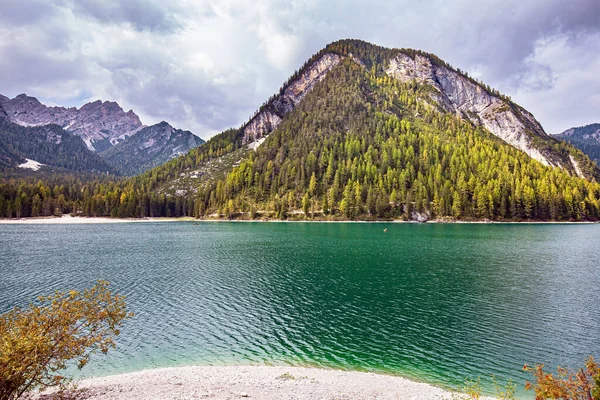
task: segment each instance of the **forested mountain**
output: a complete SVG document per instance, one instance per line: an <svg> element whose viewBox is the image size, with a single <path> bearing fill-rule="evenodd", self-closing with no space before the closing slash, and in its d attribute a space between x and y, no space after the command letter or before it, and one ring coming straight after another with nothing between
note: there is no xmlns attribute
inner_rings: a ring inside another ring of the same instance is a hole
<svg viewBox="0 0 600 400"><path fill-rule="evenodd" d="M55 167L77 172L114 173L113 169L101 158L96 154L90 151L80 138L65 131L57 125L49 125L37 127L23 127L9 122L0 116L0 169L4 172L27 165L27 159L34 160L33 168L38 169L36 162L49 167Z"/></svg>
<svg viewBox="0 0 600 400"><path fill-rule="evenodd" d="M176 129L164 121L158 124L143 128L127 139L107 149L101 155L109 164L113 166L123 175L135 175L164 163L175 157L185 154L205 141L190 132Z"/></svg>
<svg viewBox="0 0 600 400"><path fill-rule="evenodd" d="M126 112L115 102L97 100L86 104L80 108L48 107L35 98L22 94L11 99L0 94L0 116L17 125L25 127L41 127L47 125L55 125L81 138L90 150L96 152L117 172L123 175L134 175L161 164L188 151L205 142L188 131L176 130L169 126L165 127L166 122L146 127L132 109ZM74 154L72 159L77 160L79 154ZM83 165L74 170L86 169Z"/></svg>
<svg viewBox="0 0 600 400"><path fill-rule="evenodd" d="M560 134L554 135L559 139L567 142L580 149L593 160L598 164L600 164L600 124L599 123L569 129Z"/></svg>
<svg viewBox="0 0 600 400"><path fill-rule="evenodd" d="M359 41L345 40L331 44L316 54L282 86L281 90L261 107L250 121L239 128L226 131L185 155L128 180L83 183L68 192L78 194L64 199L63 211L94 215L129 216L223 216L233 218L256 218L390 219L423 220L431 218L512 220L597 220L600 216L600 190L598 169L582 152L547 135L531 114L494 90L474 80L432 55L413 50L384 48ZM42 202L52 202L62 190L32 182L18 187L18 182L8 182L0 187L5 216L15 211L14 201L18 198L33 199L37 194ZM21 215L34 215L32 203L20 200Z"/></svg>

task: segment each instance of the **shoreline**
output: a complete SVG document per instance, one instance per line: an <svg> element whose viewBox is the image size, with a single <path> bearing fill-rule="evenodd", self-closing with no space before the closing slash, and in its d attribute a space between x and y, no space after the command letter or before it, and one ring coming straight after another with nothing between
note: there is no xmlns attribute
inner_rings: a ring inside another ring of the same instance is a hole
<svg viewBox="0 0 600 400"><path fill-rule="evenodd" d="M8 225L13 224L97 224L130 223L155 222L177 222L200 221L192 217L170 218L165 217L149 218L122 218L100 217L73 217L68 215L64 215L61 217L33 217L14 219L8 219L4 218L0 219L0 225L4 224Z"/></svg>
<svg viewBox="0 0 600 400"><path fill-rule="evenodd" d="M478 220L466 221L458 220L454 221L448 220L432 220L424 222L397 220L320 220L316 219L302 220L253 219L255 220L241 219L218 219L216 218L198 219L191 217L180 217L176 218L164 217L128 218L96 217L73 217L69 215L64 215L61 217L31 217L15 219L0 218L0 225L23 224L101 224L124 223L179 222L193 222L197 223L214 222L257 223L387 223L396 224L400 223L407 224L516 224L544 224L563 225L586 224L599 224L600 221L506 221Z"/></svg>
<svg viewBox="0 0 600 400"><path fill-rule="evenodd" d="M427 383L414 381L400 376L380 374L369 372L347 371L306 367L268 366L189 366L152 369L110 376L86 378L77 382L78 388L85 390L87 399L133 400L154 398L159 399L185 399L196 398L219 399L249 398L262 399L296 399L300 400L319 399L425 399L451 399L457 394Z"/></svg>

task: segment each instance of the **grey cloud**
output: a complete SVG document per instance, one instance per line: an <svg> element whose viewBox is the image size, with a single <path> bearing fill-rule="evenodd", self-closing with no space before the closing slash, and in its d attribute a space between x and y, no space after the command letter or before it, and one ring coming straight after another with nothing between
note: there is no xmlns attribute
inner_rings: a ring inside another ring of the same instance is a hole
<svg viewBox="0 0 600 400"><path fill-rule="evenodd" d="M518 77L516 79L517 85L521 90L529 92L534 92L551 89L554 86L556 79L552 70L551 66L534 62L530 62L524 69L524 72Z"/></svg>
<svg viewBox="0 0 600 400"><path fill-rule="evenodd" d="M232 125L232 121L244 117L238 113L246 107L244 99L252 94L249 88L212 85L210 76L204 73L191 75L183 70L178 71L172 66L177 60L166 60L159 54L154 53L148 48L129 48L125 47L110 59L100 63L101 67L110 71L115 92L115 98L121 98L128 104L134 104L139 113L152 116L156 119L180 122L188 126L200 127L201 131L195 130L201 137L203 132L216 132Z"/></svg>
<svg viewBox="0 0 600 400"><path fill-rule="evenodd" d="M77 14L93 18L102 23L129 23L139 30L147 29L157 31L173 31L181 27L180 23L177 19L177 11L169 8L170 2L166 1L144 0L116 0L112 1L98 0L76 0L64 4L68 6Z"/></svg>
<svg viewBox="0 0 600 400"><path fill-rule="evenodd" d="M4 91L9 94L21 93L27 91L28 87L53 85L57 93L61 91L65 83L69 81L82 80L86 79L86 72L81 68L83 63L74 63L73 60L61 59L54 59L36 51L32 51L21 47L16 44L0 46L0 54L10 54L10 57L3 57L0 67L2 78L0 78L0 92Z"/></svg>
<svg viewBox="0 0 600 400"><path fill-rule="evenodd" d="M12 26L29 25L40 22L46 19L55 17L58 11L55 5L50 2L43 0L33 0L29 1L17 0L3 0L2 4L0 7L0 22L3 24Z"/></svg>

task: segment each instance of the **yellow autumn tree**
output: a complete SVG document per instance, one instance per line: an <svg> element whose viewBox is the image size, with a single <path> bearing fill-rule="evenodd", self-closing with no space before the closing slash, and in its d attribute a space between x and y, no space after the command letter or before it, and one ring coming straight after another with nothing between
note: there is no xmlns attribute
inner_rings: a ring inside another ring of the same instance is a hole
<svg viewBox="0 0 600 400"><path fill-rule="evenodd" d="M81 291L56 292L52 295L39 297L37 304L31 304L26 308L15 308L0 316L0 400L11 400L21 398L35 390L53 389L56 394L63 394L72 389L72 379L65 375L65 369L72 364L80 368L86 365L92 355L99 352L106 354L110 348L115 348L115 339L123 322L134 314L127 312L124 297L110 292L108 281L99 281L92 288Z"/></svg>
<svg viewBox="0 0 600 400"><path fill-rule="evenodd" d="M559 367L556 374L548 373L544 370L544 364L538 364L534 367L524 365L524 370L530 372L534 378L534 382L528 382L525 389L534 391L536 400L555 399L584 400L600 400L600 367L591 355L586 362L584 367L576 371L573 371L563 367Z"/></svg>

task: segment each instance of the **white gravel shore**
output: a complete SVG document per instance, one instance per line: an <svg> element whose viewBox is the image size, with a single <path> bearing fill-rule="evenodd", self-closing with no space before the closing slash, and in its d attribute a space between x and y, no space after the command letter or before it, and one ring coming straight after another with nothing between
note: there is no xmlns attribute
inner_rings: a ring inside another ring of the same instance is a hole
<svg viewBox="0 0 600 400"><path fill-rule="evenodd" d="M79 388L87 391L84 398L93 399L130 400L153 399L294 399L301 400L322 399L452 399L452 393L431 385L412 381L401 377L368 373L296 367L244 366L194 366L189 367L154 369L106 377L100 377L85 379L79 383Z"/></svg>

